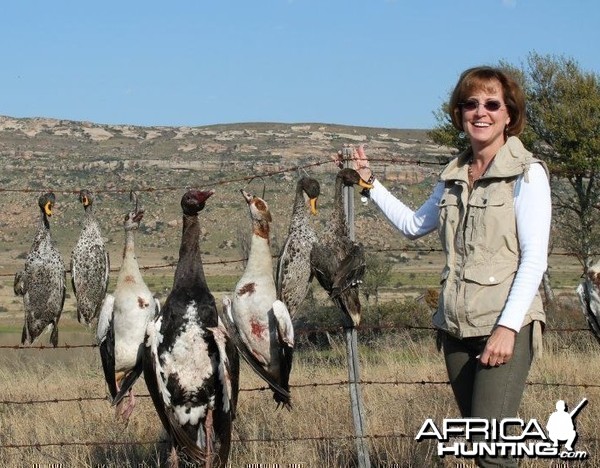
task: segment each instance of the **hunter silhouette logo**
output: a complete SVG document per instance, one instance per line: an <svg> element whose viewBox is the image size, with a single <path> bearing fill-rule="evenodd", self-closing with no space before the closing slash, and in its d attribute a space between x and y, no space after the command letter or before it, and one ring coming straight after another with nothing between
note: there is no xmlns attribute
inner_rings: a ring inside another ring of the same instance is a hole
<svg viewBox="0 0 600 468"><path fill-rule="evenodd" d="M558 400L556 404L556 411L551 414L546 425L548 436L553 442L553 447L558 447L560 441L565 441L564 447L567 452L574 452L573 445L577 438L574 420L578 413L588 402L587 398L584 398L571 412L567 412L567 407L564 400Z"/></svg>

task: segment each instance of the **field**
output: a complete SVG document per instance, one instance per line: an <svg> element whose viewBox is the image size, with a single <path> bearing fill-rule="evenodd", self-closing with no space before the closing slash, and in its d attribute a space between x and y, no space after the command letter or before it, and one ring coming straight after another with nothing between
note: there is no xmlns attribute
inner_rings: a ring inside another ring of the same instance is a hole
<svg viewBox="0 0 600 468"><path fill-rule="evenodd" d="M29 349L18 348L22 323L22 305L12 292L12 276L0 276L0 303L6 308L0 315L0 393L0 466L29 466L63 462L63 466L154 467L164 465L167 455L166 439L141 379L136 385L138 405L128 425L116 420L106 396L98 349L93 347L93 333L76 322L71 289L60 324L60 345L87 345L81 348ZM330 332L331 346L314 346L304 340L299 329L301 344L296 352L292 377L293 411L278 410L264 384L243 363L241 389L230 462L233 468L255 463L323 467L356 467L356 454L349 403L344 341L340 333ZM371 333L368 326L378 314L375 305L363 299L365 330L359 330L362 388L366 408L367 432L372 467L453 467L462 461L451 457L437 458L434 443L413 441L421 425L428 417L439 423L446 417L458 417L440 353L435 348L433 331L408 329L402 325L427 325L428 319L415 311L383 332ZM553 255L551 273L562 306L551 319L544 356L534 364L519 416L525 421L536 417L543 424L560 398L573 405L586 397L590 402L577 419L580 437L576 447L592 455L589 460L571 466L600 466L600 436L598 427L600 390L596 377L600 371L599 346L591 337L572 292L578 280L577 265L561 255ZM415 257L394 266L387 286L380 291L379 308L395 309L395 304L411 298L422 305L424 291L435 288L441 259L434 251L420 260ZM222 265L217 263L206 266L209 284L218 300L232 289L242 267L237 263ZM166 295L172 280L172 267L145 270L144 275L151 288ZM315 287L314 309L327 310L328 299ZM140 259L143 265L155 265L164 261L158 256ZM568 466L528 460L522 466ZM334 313L323 324L339 324ZM35 345L48 345L47 333Z"/></svg>
<svg viewBox="0 0 600 468"><path fill-rule="evenodd" d="M74 320L72 310L68 307L61 324L60 344L63 348L26 349L17 347L21 322L17 316L1 321L0 377L0 466L47 466L51 463L82 467L112 466L117 467L163 466L168 455L166 440L142 380L136 384L137 406L128 425L117 420L106 396L98 349L90 346L74 347L93 344L93 334ZM292 377L293 411L278 410L263 382L242 363L241 389L230 462L233 468L261 462L267 466L342 467L357 466L349 401L344 339L336 330L329 332L330 346L317 346L309 343L300 330ZM381 331L359 330L362 389L366 409L367 435L372 467L453 467L464 460L436 456L434 442L416 442L414 438L427 417L439 423L446 417L458 417L441 356L436 350L433 331L409 329L399 325ZM600 429L597 422L600 417L600 386L596 381L600 370L599 345L588 333L573 296L565 293L560 296L561 314L553 319L554 325L545 335L544 355L533 364L519 417L526 421L535 417L544 425L557 400L564 399L571 407L586 397L590 402L576 419L579 436L576 448L590 453L590 458L567 466L600 466ZM566 466L530 458L522 464L527 467ZM47 333L36 345L47 345ZM325 307L327 298L316 301ZM157 284L168 281L152 278Z"/></svg>
<svg viewBox="0 0 600 468"><path fill-rule="evenodd" d="M274 255L285 236L295 181L302 166L321 180L323 193L317 227L327 224L334 171L325 164L342 143L367 141L378 173L388 187L416 207L435 182L439 161L450 152L427 141L425 132L346 128L320 125L288 126L275 124L188 129L115 127L61 121L0 119L0 161L3 165L0 226L0 466L139 467L163 466L168 448L142 379L135 386L138 404L128 425L116 420L106 396L98 350L93 345L93 332L76 323L71 285L60 324L59 349L47 349L49 335L42 336L32 350L18 347L23 318L21 299L13 295L13 274L21 267L37 226L35 199L40 190L53 189L60 198L52 224L53 235L66 263L79 231L81 208L74 195L80 187L91 187L98 193L97 213L111 256L111 291L121 262L123 213L129 209L128 189L139 190L147 212L135 246L146 282L162 301L170 290L181 228L179 202L185 186L217 187L203 216L203 257L209 285L218 300L232 290L243 269L243 238L250 226L238 189L243 187L264 195L273 211L272 247ZM439 422L458 415L429 323L428 292L437 290L442 262L435 234L413 243L401 238L372 204L363 205L356 193L356 231L369 256L392 267L368 301L362 296L364 328L359 330L362 389L366 409L367 435L372 467L454 467L466 460L437 457L435 443L413 440L427 417ZM262 382L242 363L242 381L230 466L356 467L356 453L349 404L344 340L337 329L339 317L322 291L316 287L305 307L291 379L294 410L278 410ZM560 398L571 407L586 397L589 402L576 418L579 438L575 447L590 454L588 461L524 460L522 467L600 466L600 384L600 345L591 337L573 293L583 269L570 257L554 251L549 259L551 280L559 303L550 315L544 354L533 366L519 416L525 421L534 418L544 424ZM302 328L332 326L316 346Z"/></svg>

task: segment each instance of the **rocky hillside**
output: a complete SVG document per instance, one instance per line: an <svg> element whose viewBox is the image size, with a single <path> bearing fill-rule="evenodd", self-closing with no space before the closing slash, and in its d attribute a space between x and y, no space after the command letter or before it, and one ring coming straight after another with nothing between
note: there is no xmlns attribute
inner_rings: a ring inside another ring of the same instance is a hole
<svg viewBox="0 0 600 468"><path fill-rule="evenodd" d="M51 190L57 194L57 206L51 222L54 237L67 262L78 234L82 210L76 195L80 188L89 188L97 193L95 209L110 247L114 267L119 265L123 238L121 222L124 213L129 210L129 190L136 190L146 210L143 227L138 237L140 264L166 263L176 257L180 231L180 198L187 187L214 188L216 192L203 214L205 259L228 261L240 258L240 242L249 229L247 210L239 191L241 187L264 196L272 210L274 251L286 234L295 182L299 175L307 173L319 179L322 185L318 223L326 223L331 205L331 189L336 170L329 158L345 144L366 144L378 174L390 188L415 205L426 195L440 169L439 163L451 155L450 149L437 146L429 140L426 131L366 128L319 124L290 125L273 123L221 125L198 127L140 127L125 125L99 125L94 123L47 119L20 119L0 116L0 195L3 208L0 212L0 273L14 272L31 243L38 221L37 197L42 191ZM373 249L387 249L404 245L404 241L395 233L372 205L363 205L357 193L357 238Z"/></svg>

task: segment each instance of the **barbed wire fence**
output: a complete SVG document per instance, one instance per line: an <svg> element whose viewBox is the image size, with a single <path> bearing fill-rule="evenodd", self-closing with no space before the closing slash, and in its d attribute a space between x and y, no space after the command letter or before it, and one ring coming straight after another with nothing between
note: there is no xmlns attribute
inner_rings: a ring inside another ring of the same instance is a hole
<svg viewBox="0 0 600 468"><path fill-rule="evenodd" d="M126 441L107 441L96 440L92 441L70 441L23 443L0 443L0 449L14 449L58 446L62 447L75 446L146 445L167 442L152 440ZM69 404L78 404L86 402L97 403L109 403L107 395L93 395L76 397L33 399L0 399L0 406L7 407L29 405ZM261 443L276 442L313 441L354 440L355 436L299 436L233 439L233 443ZM388 379L384 380L360 380L360 386L389 386L393 387L406 386L442 386L446 387L450 385L449 380L433 380ZM555 382L539 381L527 381L526 385L533 387L556 387L589 389L600 390L600 384L596 383ZM349 384L349 380L336 380L334 381L309 382L290 384L290 389L301 389L305 388L316 389L330 387L344 388ZM0 349L10 349L20 351L35 350L49 352L60 349L96 348L95 343L87 345L66 345L54 347L42 346L25 347L21 346L0 346ZM362 436L367 439L396 438L414 438L414 435L395 432L390 434L366 434ZM269 386L254 386L239 389L240 393L265 392L271 392ZM588 329L556 329L551 331L560 333L583 332L588 332ZM429 327L384 327L388 329L415 329L420 330L427 329L434 330ZM331 331L331 327L322 329L300 330L298 334L320 331ZM150 399L150 394L138 394L135 398ZM590 437L584 439L589 442L599 442L600 438ZM381 329L381 327L364 327L364 329ZM338 331L342 331L341 326Z"/></svg>
<svg viewBox="0 0 600 468"><path fill-rule="evenodd" d="M152 445L166 443L166 441L148 440L125 441L119 440L108 440L66 441L28 443L8 442L0 442L0 449L14 449L50 447L92 446ZM17 407L27 405L41 405L95 403L110 403L106 395L93 395L76 397L32 399L0 399L0 407ZM354 440L357 436L345 435L313 436L298 436L251 438L233 438L232 443L264 443L281 442ZM433 380L388 379L384 380L362 380L358 383L362 386L388 386L392 387L407 386L423 387L428 386L439 386L448 387L451 383L447 380ZM596 383L555 382L541 381L527 381L526 385L533 387L553 387L576 388L600 390L600 384ZM336 380L334 381L307 382L291 384L289 389L317 389L331 387L344 388L349 384L349 380ZM58 349L96 348L95 343L85 345L64 345L55 347L41 346L24 347L20 346L0 346L0 349L10 349L18 351L25 351L35 349L41 352L51 352ZM385 434L377 433L365 434L360 437L371 440L395 438L414 439L414 434L394 432ZM268 386L240 387L240 393L271 392ZM588 329L556 329L550 331L559 333L588 332ZM414 329L421 330L425 329L434 330L429 327L412 327L385 327L385 329ZM298 334L320 331L332 331L331 327L322 329L300 330ZM600 442L600 438L592 437L586 437L585 442ZM137 394L135 398L150 399L150 394ZM382 327L361 327L359 331L373 329L380 330ZM338 331L342 331L341 326Z"/></svg>
<svg viewBox="0 0 600 468"><path fill-rule="evenodd" d="M123 441L115 440L91 440L89 441L67 441L30 443L0 442L0 449L13 449L34 448L38 450L43 447L148 445L160 444L167 442L154 440ZM251 182L256 180L304 170L332 163L331 159L303 165L298 165L246 176L229 178L203 183L205 188L242 182ZM108 397L101 395L64 398L29 399L0 399L0 407L16 407L27 405L79 404L87 402L106 402ZM234 438L232 443L252 443L314 441L355 440L357 436L330 435L328 436L303 436L255 438ZM392 380L360 380L360 386L449 386L449 380L410 380L394 379ZM40 352L51 352L61 349L71 350L90 348L97 348L96 343L74 345L66 344L55 347L40 345L24 347L19 345L1 345L0 349L17 351L36 350ZM371 158L371 163L383 165L442 166L446 161L419 160L399 158ZM169 185L160 187L145 187L121 189L92 189L97 193L128 193L132 190L140 192L184 191L187 187ZM600 384L588 383L527 381L527 386L546 387L565 387L589 389L600 389ZM423 330L434 331L433 327L389 325L391 326L360 326L358 333L377 332L388 330ZM343 387L349 385L347 379L328 382L306 382L289 385L292 389L306 388ZM441 249L426 247L406 247L402 248L379 248L371 250L378 253L395 252L441 252ZM415 438L412 434L395 432L387 434L367 434L361 437L372 440L394 438ZM342 327L322 327L298 330L297 334L342 332ZM0 193L39 193L43 190L27 187L20 188L0 188ZM566 328L547 329L551 333L590 333L589 329L580 327ZM141 270L166 269L176 267L176 261L159 264L142 266ZM204 262L207 265L238 263L246 262L244 258ZM263 392L271 390L266 386L241 388L239 392ZM53 189L55 193L73 194L78 193L79 189L62 187ZM570 252L553 252L549 255L562 256L572 256ZM1 273L0 277L13 277L15 272ZM587 437L586 441L599 443L600 439ZM149 394L141 394L138 398L149 398ZM110 270L118 272L118 267Z"/></svg>

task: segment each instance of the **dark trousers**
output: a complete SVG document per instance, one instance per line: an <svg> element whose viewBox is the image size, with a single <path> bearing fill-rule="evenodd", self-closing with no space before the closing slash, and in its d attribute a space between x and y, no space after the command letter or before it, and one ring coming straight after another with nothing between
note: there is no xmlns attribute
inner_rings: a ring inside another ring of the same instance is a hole
<svg viewBox="0 0 600 468"><path fill-rule="evenodd" d="M483 352L488 336L459 339L441 331L442 344L448 376L462 417L473 417L498 420L516 416L521 401L532 360L532 324L522 328L516 338L513 356L507 363L498 367L482 367L477 357ZM479 466L483 468L500 466L517 467L516 461L511 458L490 459L486 458L477 460Z"/></svg>

